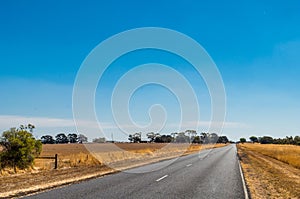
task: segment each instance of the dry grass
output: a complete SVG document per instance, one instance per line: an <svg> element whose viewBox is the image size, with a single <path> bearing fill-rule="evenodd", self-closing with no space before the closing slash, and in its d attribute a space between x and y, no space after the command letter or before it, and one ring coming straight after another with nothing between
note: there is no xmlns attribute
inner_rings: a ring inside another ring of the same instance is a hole
<svg viewBox="0 0 300 199"><path fill-rule="evenodd" d="M58 153L59 160L58 164L59 168L67 168L81 166L90 166L104 164L109 165L109 164L127 160L142 160L152 158L172 156L187 154L195 152L207 148L211 148L224 146L224 144L208 145L201 145L195 144L191 145L187 144L175 144L153 143L118 143L114 144L71 144L43 145L41 156L53 156ZM35 162L35 167L38 169L48 170L54 167L54 160L36 159Z"/></svg>
<svg viewBox="0 0 300 199"><path fill-rule="evenodd" d="M239 156L241 160L241 164L245 177L246 182L249 189L252 198L299 198L300 192L300 170L297 168L299 164L299 160L295 159L295 157L299 157L300 153L299 147L295 146L281 145L271 145L249 144L238 144L238 150Z"/></svg>
<svg viewBox="0 0 300 199"><path fill-rule="evenodd" d="M257 152L270 157L286 163L291 165L299 169L300 169L300 148L299 146L291 145L285 145L267 144L263 144L265 145L259 144L245 144L244 148L245 147L249 150Z"/></svg>
<svg viewBox="0 0 300 199"><path fill-rule="evenodd" d="M39 156L46 157L54 157L56 153L57 155L58 153L58 167L61 168L66 168L82 166L87 166L100 165L100 162L92 156L86 148L81 144L57 144L53 145L49 144L47 145L43 145L41 155ZM36 159L35 162L34 166L36 169L49 170L54 168L54 160L44 159Z"/></svg>
<svg viewBox="0 0 300 199"><path fill-rule="evenodd" d="M225 144L209 145L196 145L174 144L138 144L120 143L115 146L110 144L89 144L85 145L81 144L71 144L43 145L42 156L53 156L58 153L59 161L59 170L53 170L54 165L53 160L36 160L35 166L39 170L33 170L30 172L26 172L9 175L2 175L0 183L1 190L0 193L0 197L18 196L57 186L99 176L125 169L158 161L175 157L186 154L198 152L200 149L209 148L221 147Z"/></svg>

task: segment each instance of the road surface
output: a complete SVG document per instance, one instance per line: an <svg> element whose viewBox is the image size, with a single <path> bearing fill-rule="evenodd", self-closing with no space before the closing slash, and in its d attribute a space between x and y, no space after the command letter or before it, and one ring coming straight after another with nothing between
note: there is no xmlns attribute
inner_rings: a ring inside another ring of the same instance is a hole
<svg viewBox="0 0 300 199"><path fill-rule="evenodd" d="M208 199L213 198L240 199L245 198L242 179L236 154L236 145L228 145L228 146L205 151L199 153L181 157L175 161L169 160L144 166L118 173L59 188L29 196L28 198L51 198L55 199L62 198L68 199L81 198L103 198L107 199L120 198L124 199L129 198L133 199L138 198L153 198L157 199L178 198L201 198ZM163 169L144 173L145 170L150 170L154 168L163 166ZM168 166L164 166L165 164L171 164Z"/></svg>

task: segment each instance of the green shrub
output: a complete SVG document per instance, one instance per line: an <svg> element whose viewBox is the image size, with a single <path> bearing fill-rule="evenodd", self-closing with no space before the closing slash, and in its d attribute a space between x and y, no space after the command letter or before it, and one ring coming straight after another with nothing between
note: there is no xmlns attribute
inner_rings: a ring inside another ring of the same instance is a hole
<svg viewBox="0 0 300 199"><path fill-rule="evenodd" d="M19 130L12 129L3 133L0 139L0 144L2 145L3 149L0 155L0 170L6 167L10 167L14 168L15 173L17 168L22 169L28 168L33 165L34 158L40 154L42 147L42 143L34 138L31 133L23 129Z"/></svg>

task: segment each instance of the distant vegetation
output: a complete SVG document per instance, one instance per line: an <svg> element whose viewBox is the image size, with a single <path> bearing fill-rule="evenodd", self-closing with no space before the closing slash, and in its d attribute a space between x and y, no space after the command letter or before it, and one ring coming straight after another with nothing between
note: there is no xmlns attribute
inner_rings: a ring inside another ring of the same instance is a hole
<svg viewBox="0 0 300 199"><path fill-rule="evenodd" d="M247 142L246 141L246 139L244 138L240 138L240 142L243 143Z"/></svg>
<svg viewBox="0 0 300 199"><path fill-rule="evenodd" d="M106 141L107 140L103 137L101 137L93 139L93 143L105 143Z"/></svg>
<svg viewBox="0 0 300 199"><path fill-rule="evenodd" d="M148 140L142 140L142 132L130 134L128 138L129 142L136 143L192 143L200 144L219 143L223 143L225 144L230 142L227 136L219 136L215 133L210 133L202 132L199 136L195 130L185 130L187 131L177 133L163 134L152 132L146 133ZM70 133L67 135L64 133L58 133L55 137L48 135L43 135L41 138L41 142L44 144L55 144L78 143L83 143L88 141L88 139L85 135L81 134L78 135L74 133ZM102 137L92 139L92 143L99 143L114 142L113 140L111 141L105 140L107 139L103 137Z"/></svg>
<svg viewBox="0 0 300 199"><path fill-rule="evenodd" d="M300 136L294 136L296 137L288 136L284 137L286 138L274 138L270 136L266 136L260 137L252 136L249 138L252 143L270 144L282 144L299 145L300 147ZM246 139L244 138L240 138L240 142L242 143L246 142Z"/></svg>
<svg viewBox="0 0 300 199"><path fill-rule="evenodd" d="M51 135L45 135L41 137L41 142L44 144L58 144L75 143L83 143L88 141L88 139L85 135L81 134L78 135L74 133L70 133L67 135L65 135L64 133L60 133L56 135L54 139Z"/></svg>
<svg viewBox="0 0 300 199"><path fill-rule="evenodd" d="M141 137L142 133L141 132L132 134L130 134L128 140L131 142L138 143L142 142L159 143L195 143L199 144L218 143L226 143L230 142L226 136L219 136L215 133L209 133L203 132L199 134L201 135L197 135L197 132L194 130L186 130L185 132L173 133L172 132L169 136L168 134L164 134L162 135L158 133L150 132L146 134L149 141L142 141Z"/></svg>

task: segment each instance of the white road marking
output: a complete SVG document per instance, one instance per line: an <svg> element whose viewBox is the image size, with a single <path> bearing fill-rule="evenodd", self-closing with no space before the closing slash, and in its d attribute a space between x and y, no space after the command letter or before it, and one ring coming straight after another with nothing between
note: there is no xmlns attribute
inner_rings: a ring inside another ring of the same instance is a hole
<svg viewBox="0 0 300 199"><path fill-rule="evenodd" d="M192 164L188 164L188 165L185 166L187 167L192 166Z"/></svg>
<svg viewBox="0 0 300 199"><path fill-rule="evenodd" d="M241 176L242 180L243 187L244 191L245 199L249 199L248 192L246 185L246 182L245 181L243 172L241 166L239 159L237 159L238 163Z"/></svg>
<svg viewBox="0 0 300 199"><path fill-rule="evenodd" d="M167 175L164 176L156 180L158 182L167 177L169 176Z"/></svg>

